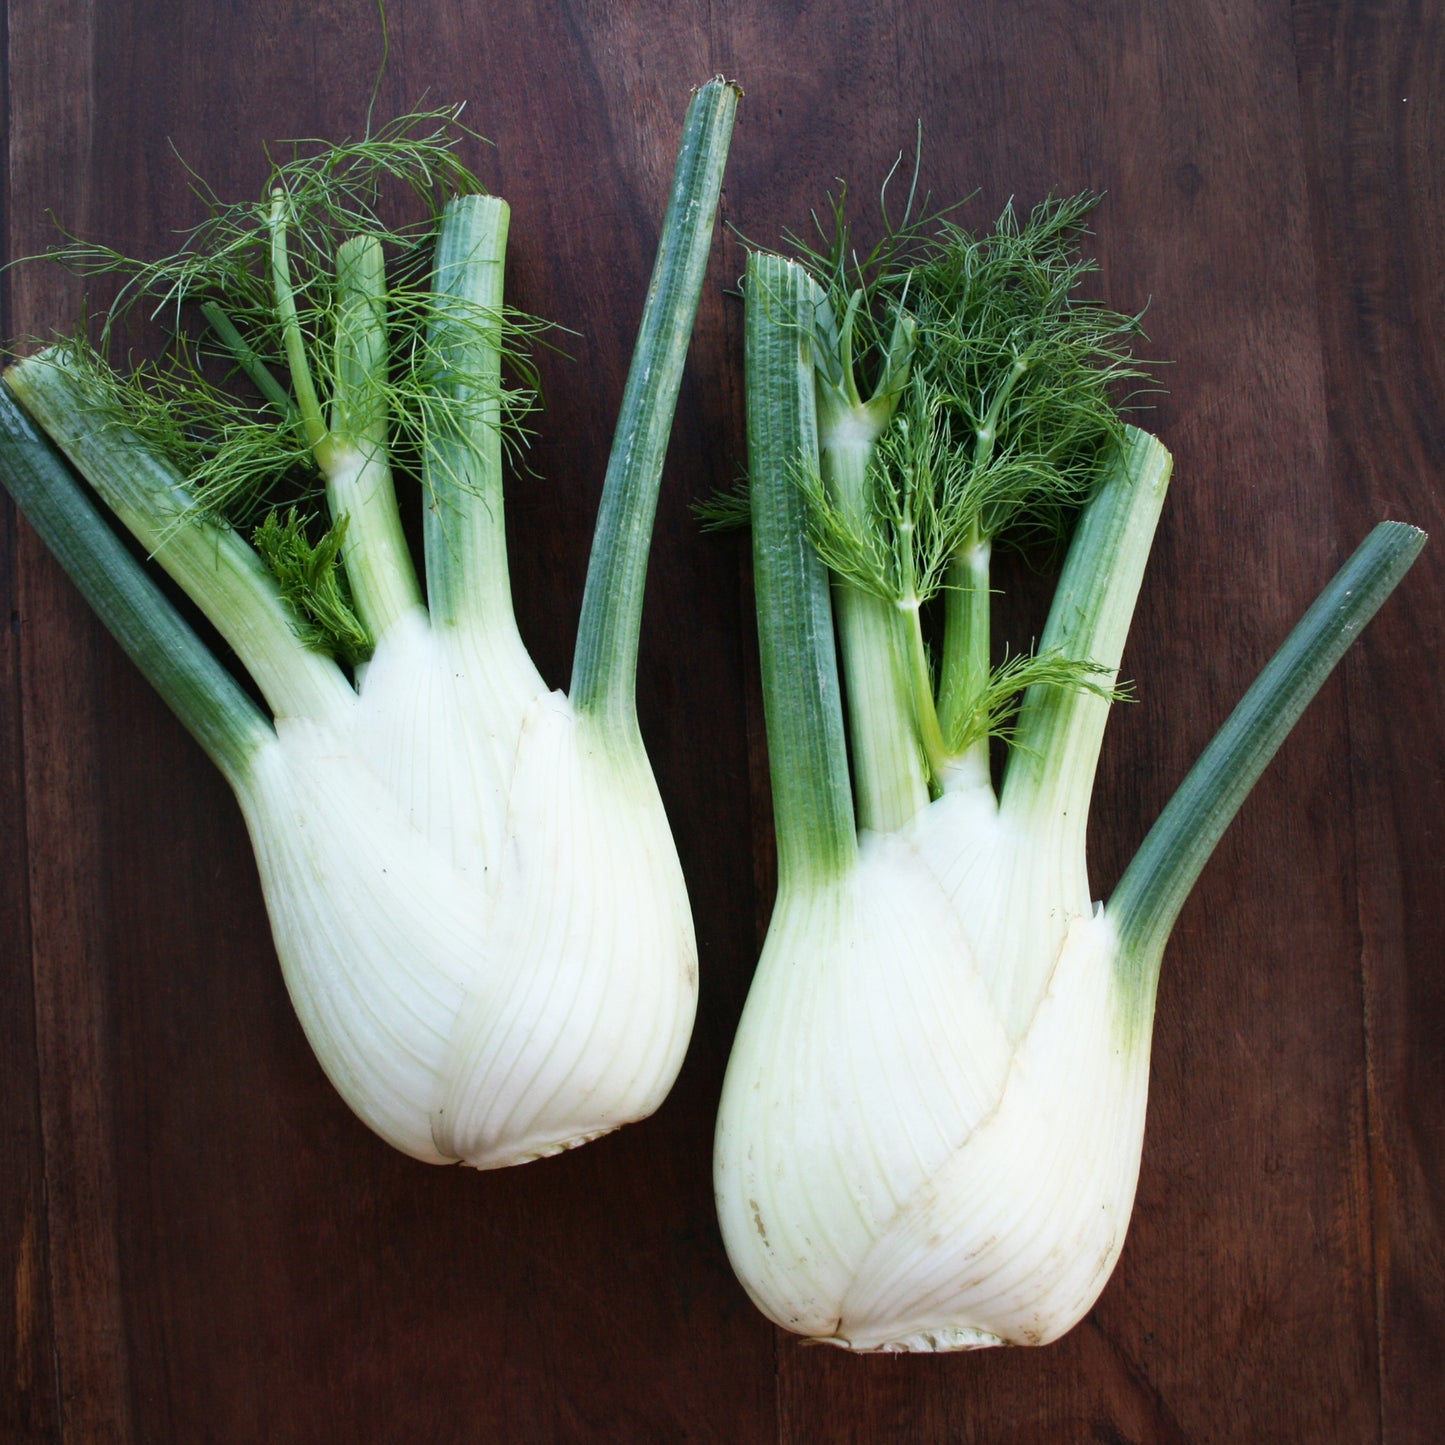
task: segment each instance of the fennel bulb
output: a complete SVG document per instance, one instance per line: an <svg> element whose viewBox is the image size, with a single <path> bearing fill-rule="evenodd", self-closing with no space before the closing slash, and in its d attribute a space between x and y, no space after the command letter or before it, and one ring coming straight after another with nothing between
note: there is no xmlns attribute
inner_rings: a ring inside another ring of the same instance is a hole
<svg viewBox="0 0 1445 1445"><path fill-rule="evenodd" d="M778 852L778 896L726 1074L715 1139L715 1186L722 1233L734 1270L761 1311L786 1330L853 1350L944 1350L1053 1341L1085 1316L1122 1250L1141 1157L1155 988L1164 946L1180 905L1240 802L1347 644L1411 564L1425 538L1413 528L1382 523L1312 608L1181 787L1106 905L1091 900L1085 860L1086 818L1106 714L1171 466L1163 446L1111 416L1104 391L1131 368L1120 345L1128 320L1066 300L1080 271L1065 243L1083 211L1045 206L1021 226L1008 214L985 243L953 231L911 267L891 266L872 297L775 255L753 255L746 276L747 394L755 583ZM1088 495L1037 654L989 668L987 557L991 540L1016 517ZM883 303L872 333L879 380L871 395L858 390L854 360L869 301ZM1002 790L992 785L987 736L1007 724L1009 693L1023 690ZM925 654L919 608L947 585L938 669Z"/></svg>
<svg viewBox="0 0 1445 1445"><path fill-rule="evenodd" d="M208 330L177 335L162 363L122 378L79 341L21 361L6 378L29 416L4 399L0 460L16 499L92 604L225 774L246 818L287 989L318 1059L347 1104L386 1141L419 1160L500 1167L567 1149L653 1112L671 1087L689 1040L697 992L696 951L684 881L635 718L634 688L643 581L662 462L703 275L736 102L736 88L715 80L694 95L604 490L569 694L550 690L526 653L513 618L502 514L503 455L530 394L503 381L503 355L530 326L503 307L502 284L509 211L456 162L450 112L410 118L366 140L279 165L262 206L222 208L179 255L141 267L82 246L71 261L131 273L121 302L201 303ZM216 627L262 691L268 716L223 669L103 523L30 420L34 420ZM323 532L296 511L269 511L248 543L236 517L280 473L316 473L331 517ZM425 600L397 514L391 461L403 450L420 458L425 493ZM428 203L425 226L385 232L371 198L382 183L401 181ZM208 383L218 355L252 385L239 396Z"/></svg>

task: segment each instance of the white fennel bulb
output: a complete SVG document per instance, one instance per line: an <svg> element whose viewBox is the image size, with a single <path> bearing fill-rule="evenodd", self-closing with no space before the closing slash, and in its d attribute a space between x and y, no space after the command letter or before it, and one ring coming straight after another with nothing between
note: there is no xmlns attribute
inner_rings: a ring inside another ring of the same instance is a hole
<svg viewBox="0 0 1445 1445"><path fill-rule="evenodd" d="M1106 905L1091 898L1085 858L1086 819L1105 719L1171 466L1162 445L1115 422L1101 401L1125 365L1112 341L1127 324L1094 308L1036 307L1051 266L1072 286L1067 234L1081 213L1059 202L1019 225L1009 214L984 244L955 232L857 298L825 292L802 265L755 254L746 278L750 485L760 646L778 853L778 895L726 1074L715 1139L716 1205L730 1261L753 1300L780 1327L851 1350L940 1350L1051 1342L1082 1318L1104 1288L1124 1243L1141 1159L1154 996L1165 941L1180 906L1236 807L1349 641L1402 575L1425 539L1413 528L1383 523L1316 603L1182 786ZM990 667L987 553L1015 503L1035 508L1050 466L1059 491L1087 498L1037 653ZM993 789L987 742L1023 691L1002 788ZM934 590L947 587L937 666L925 655L919 610ZM858 329L872 304L879 384L865 399L852 372L867 353ZM1048 452L1052 427L1074 434L1070 447Z"/></svg>
<svg viewBox="0 0 1445 1445"><path fill-rule="evenodd" d="M254 845L279 957L295 1009L332 1082L356 1113L391 1144L420 1159L494 1167L556 1152L654 1112L675 1078L690 1036L697 988L696 957L686 893L661 800L641 747L615 743L605 726L533 677L499 717L494 675L457 636L422 634L379 646L353 713L335 724L283 718L236 788Z"/></svg>
<svg viewBox="0 0 1445 1445"><path fill-rule="evenodd" d="M778 904L730 1067L717 1140L719 1210L731 1260L763 1312L789 1330L859 1350L945 1349L1051 1341L1084 1315L1102 1289L1123 1244L1138 1169L1147 1082L1148 1037L1129 1027L1130 1010L1115 978L1118 938L1103 915L1071 919L1036 1009L1019 1038L1010 1040L991 998L961 915L922 860L905 845L871 836L848 880Z"/></svg>
<svg viewBox="0 0 1445 1445"><path fill-rule="evenodd" d="M0 419L0 463L16 499L113 631L226 775L249 828L280 963L299 1019L327 1075L356 1114L387 1142L420 1160L499 1168L575 1146L655 1111L681 1068L697 1001L697 956L684 880L635 717L634 688L644 574L662 463L709 248L737 90L716 80L694 95L606 480L569 692L551 690L524 649L512 612L501 501L507 438L530 401L526 358L507 355L532 324L508 312L501 296L509 210L459 165L451 112L410 117L353 146L326 147L277 167L264 205L220 208L175 257L134 267L96 248L71 249L80 266L118 265L130 274L112 323L140 298L163 296L184 320L193 304L205 325L174 337L168 360L124 378L79 341L14 366ZM267 712L238 687L105 526L33 421L205 613L257 683ZM272 509L259 524L245 509L265 486L310 468L326 493L327 523ZM395 455L419 456L425 494L423 583L400 527L391 470ZM370 196L399 181L431 203L425 226L386 232ZM208 382L219 354L255 391L239 397Z"/></svg>

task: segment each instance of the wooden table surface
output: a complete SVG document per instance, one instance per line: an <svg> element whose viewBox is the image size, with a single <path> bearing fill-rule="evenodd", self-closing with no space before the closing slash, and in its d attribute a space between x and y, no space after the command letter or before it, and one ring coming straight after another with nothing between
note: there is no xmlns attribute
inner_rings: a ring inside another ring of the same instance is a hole
<svg viewBox="0 0 1445 1445"><path fill-rule="evenodd" d="M688 508L741 472L739 243L719 228L664 484L644 627L639 709L692 894L703 987L695 1037L676 1091L654 1119L572 1154L500 1173L428 1168L392 1152L352 1119L313 1061L282 989L241 818L221 779L113 644L7 502L0 512L0 805L0 1437L6 1441L1233 1442L1426 1441L1445 1412L1445 989L1439 926L1445 899L1445 350L1445 4L1440 0L900 0L895 4L393 1L378 113L455 99L494 145L469 157L514 209L510 299L575 329L570 359L544 358L549 410L508 514L519 622L545 677L566 679L601 475L689 87L719 71L745 87L723 201L724 221L760 241L801 225L840 175L865 199L922 122L925 181L940 200L978 191L973 221L1053 192L1098 189L1099 290L1119 308L1148 307L1149 354L1170 360L1149 424L1177 455L1174 483L1124 667L1140 697L1112 720L1092 816L1093 887L1103 895L1194 756L1315 591L1376 519L1395 516L1439 534L1260 783L1180 920L1162 977L1148 1128L1135 1219L1119 1270L1085 1323L1052 1347L925 1358L850 1357L775 1333L732 1280L714 1221L709 1173L712 1117L773 886L746 546L700 533ZM383 50L369 3L11 0L5 7L5 247L12 258L43 248L53 226L152 254L198 212L179 155L230 198L255 193L268 139L358 132ZM4 335L39 335L76 315L77 283L45 266L5 273Z"/></svg>

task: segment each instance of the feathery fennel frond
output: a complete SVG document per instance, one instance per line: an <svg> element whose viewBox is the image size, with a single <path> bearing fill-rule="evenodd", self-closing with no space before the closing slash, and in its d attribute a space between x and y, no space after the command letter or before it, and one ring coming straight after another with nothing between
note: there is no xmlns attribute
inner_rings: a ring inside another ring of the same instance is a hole
<svg viewBox="0 0 1445 1445"><path fill-rule="evenodd" d="M115 274L123 284L100 323L96 356L115 357L134 328L157 322L166 333L161 351L101 384L96 395L107 412L180 468L208 516L236 525L255 527L274 498L304 502L319 490L314 474L315 421L308 425L301 402L312 391L326 401L345 388L348 378L338 374L337 329L346 325L342 260L363 239L376 246L384 276L377 311L391 365L366 372L367 409L388 418L392 446L420 451L432 437L475 424L477 394L495 393L503 438L513 450L524 445L527 415L537 404L537 377L529 350L550 328L510 308L493 309L445 299L446 345L436 340L442 308L431 287L431 251L444 204L453 196L485 193L457 149L474 134L461 124L459 106L405 115L354 142L293 141L274 149L265 200L227 203L199 184L210 213L170 256L143 262L104 245L71 240L51 254L81 275ZM486 337L502 348L508 380L460 373L458 334ZM285 263L278 276L278 243Z"/></svg>
<svg viewBox="0 0 1445 1445"><path fill-rule="evenodd" d="M347 524L344 516L313 544L307 536L314 519L303 517L292 507L283 520L277 512L269 512L251 540L297 615L296 632L309 647L335 655L353 668L368 660L374 648L374 640L354 610L341 560Z"/></svg>
<svg viewBox="0 0 1445 1445"><path fill-rule="evenodd" d="M1007 205L990 234L978 238L949 222L941 230L934 253L909 279L907 300L920 332L914 364L924 382L942 395L979 472L1000 467L977 521L978 536L991 540L1011 534L1061 536L1069 518L1098 485L1107 458L1122 442L1125 427L1118 410L1124 392L1146 375L1132 356L1132 344L1141 334L1140 320L1079 297L1077 290L1094 268L1078 254L1086 220L1099 198L1086 194L1039 204L1024 221Z"/></svg>
<svg viewBox="0 0 1445 1445"><path fill-rule="evenodd" d="M692 504L691 510L704 531L722 532L746 529L751 522L751 505L748 484L744 477L726 491L718 491Z"/></svg>
<svg viewBox="0 0 1445 1445"><path fill-rule="evenodd" d="M992 664L990 557L998 542L1026 550L1061 542L1123 445L1127 429L1118 409L1146 375L1131 349L1141 333L1138 316L1115 312L1080 295L1093 266L1080 253L1095 195L1049 199L1023 214L1008 204L989 230L975 235L947 213L918 205L916 177L900 222L883 221L883 239L866 253L855 252L843 190L831 201L816 244L792 239L814 288L811 305L788 322L803 327L814 371L819 445L815 466L796 468L814 548L836 581L843 649L855 681L847 694L854 749L861 760L860 808L867 827L897 827L954 778L987 776L987 738L1007 734L1016 698L1030 686L1090 689L1092 663L1056 655ZM941 638L926 636L922 607L942 592ZM866 666L874 675L866 687L855 680Z"/></svg>
<svg viewBox="0 0 1445 1445"><path fill-rule="evenodd" d="M1085 692L1109 702L1127 701L1131 695L1128 687L1109 684L1109 669L1091 661L1071 658L1058 649L1047 649L1008 656L990 672L985 686L974 695L971 707L953 719L945 740L950 753L957 757L978 743L997 738L1012 745L1015 741L1014 721L1025 693L1032 687L1053 688Z"/></svg>
<svg viewBox="0 0 1445 1445"><path fill-rule="evenodd" d="M786 237L828 300L816 308L811 339L821 388L835 388L855 404L868 397L898 396L910 373L934 407L948 416L957 446L970 451L980 479L975 526L979 539L1058 537L1098 483L1105 457L1121 443L1120 392L1136 387L1147 374L1132 356L1132 343L1142 334L1139 317L1117 313L1077 295L1094 266L1078 254L1087 218L1100 199L1090 194L1044 201L1021 219L1010 202L989 232L977 237L943 213L913 217L913 193L905 216L864 256L854 254L844 188L830 202L830 224L815 220L823 240L817 245Z"/></svg>

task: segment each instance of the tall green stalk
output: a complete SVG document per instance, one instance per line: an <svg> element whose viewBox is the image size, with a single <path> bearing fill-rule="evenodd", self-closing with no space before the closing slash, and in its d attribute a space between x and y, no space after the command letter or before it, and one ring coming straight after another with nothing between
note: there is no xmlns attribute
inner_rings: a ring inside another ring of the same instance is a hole
<svg viewBox="0 0 1445 1445"><path fill-rule="evenodd" d="M328 504L334 525L345 525L345 565L359 615L374 639L381 640L404 618L422 613L421 595L398 510L389 457L390 425L387 380L390 365L385 264L382 246L375 236L349 237L338 250L336 266L336 309L331 414L326 437L312 448L326 482Z"/></svg>
<svg viewBox="0 0 1445 1445"><path fill-rule="evenodd" d="M450 202L442 218L432 285L439 304L428 342L434 353L434 392L467 409L466 424L458 415L441 414L430 433L424 458L426 503L424 529L428 599L434 623L482 626L510 623L512 612L503 505L504 418L502 404L503 290L510 211L504 200L473 195Z"/></svg>
<svg viewBox="0 0 1445 1445"><path fill-rule="evenodd" d="M636 668L648 552L666 448L712 239L714 221L739 93L736 86L719 78L698 89L689 107L667 210L607 469L585 589L569 697L579 710L611 718L634 713Z"/></svg>
<svg viewBox="0 0 1445 1445"><path fill-rule="evenodd" d="M1001 801L1003 815L1025 825L1057 827L1072 840L1067 846L1081 853L1093 783L1115 680L1172 471L1172 457L1154 437L1131 429L1097 495L1085 510L1075 534L1054 597L1039 650L1088 661L1103 674L1100 686L1094 689L1034 686L1026 693L1015 730Z"/></svg>
<svg viewBox="0 0 1445 1445"><path fill-rule="evenodd" d="M813 313L822 295L804 269L774 254L751 253L745 280L748 445L755 589L758 600L760 657L781 891L844 873L856 859L856 838L827 573L808 541L805 502L796 482L797 464L816 465L818 448L810 335Z"/></svg>

